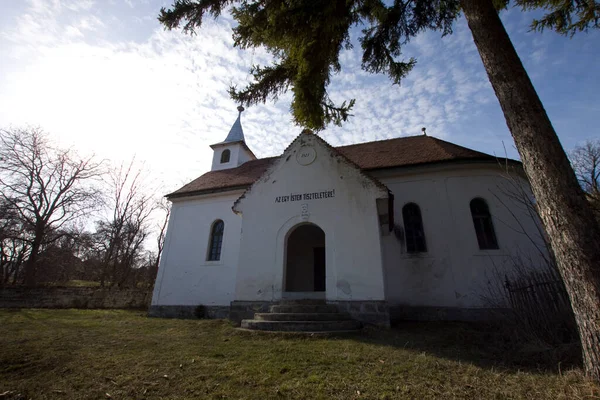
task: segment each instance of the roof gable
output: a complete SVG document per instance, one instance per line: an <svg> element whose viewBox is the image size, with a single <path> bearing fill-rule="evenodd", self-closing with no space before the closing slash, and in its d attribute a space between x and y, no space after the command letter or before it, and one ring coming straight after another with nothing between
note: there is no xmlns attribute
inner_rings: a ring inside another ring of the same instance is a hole
<svg viewBox="0 0 600 400"><path fill-rule="evenodd" d="M385 185L375 178L363 172L360 167L340 153L333 147L320 137L307 130L305 130L289 145L281 156L273 161L269 167L251 185L234 204L232 208L235 212L241 212L241 205L247 195L253 191L256 186L271 181L275 184L276 180L272 178L289 165L288 162L296 157L297 165L294 161L294 166L301 165L301 172L307 166L327 159L327 155L337 161L333 169L341 167L355 171L359 180L361 181L364 187L372 187L383 196L387 196L389 190ZM307 147L313 148L313 154L316 154L311 162L307 164L302 164L298 158L299 152Z"/></svg>
<svg viewBox="0 0 600 400"><path fill-rule="evenodd" d="M325 145L335 150L347 160L364 171L380 169L462 161L497 162L496 157L429 136L421 135L383 140L336 147L335 148L323 141ZM253 184L280 156L260 159L249 161L236 168L208 172L167 196L171 198L235 189L243 189Z"/></svg>

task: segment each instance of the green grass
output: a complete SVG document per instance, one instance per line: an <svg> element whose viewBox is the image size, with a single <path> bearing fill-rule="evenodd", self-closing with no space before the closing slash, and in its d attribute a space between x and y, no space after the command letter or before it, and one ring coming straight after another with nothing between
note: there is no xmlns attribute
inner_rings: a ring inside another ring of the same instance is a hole
<svg viewBox="0 0 600 400"><path fill-rule="evenodd" d="M368 329L360 334L338 337L309 337L297 335L255 333L238 331L225 321L205 320L171 320L146 318L142 312L121 311L46 310L0 310L0 399L3 392L10 391L4 398L59 399L184 399L189 398L300 399L487 398L576 399L600 397L600 388L584 378L577 367L552 363L546 361L557 357L540 356L540 349L524 349L512 345L492 330L476 328L463 324L407 324L391 330Z"/></svg>
<svg viewBox="0 0 600 400"><path fill-rule="evenodd" d="M70 281L62 282L54 282L46 283L43 285L50 286L73 287L100 287L100 282L96 281L76 280L68 280Z"/></svg>

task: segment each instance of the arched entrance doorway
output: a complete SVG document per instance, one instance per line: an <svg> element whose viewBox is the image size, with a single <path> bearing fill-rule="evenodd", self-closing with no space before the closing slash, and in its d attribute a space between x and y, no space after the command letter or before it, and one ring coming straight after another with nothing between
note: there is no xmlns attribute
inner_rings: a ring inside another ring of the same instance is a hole
<svg viewBox="0 0 600 400"><path fill-rule="evenodd" d="M304 224L294 228L288 235L286 243L285 286L285 292L325 292L325 278L326 274L325 255L325 232L315 224Z"/></svg>

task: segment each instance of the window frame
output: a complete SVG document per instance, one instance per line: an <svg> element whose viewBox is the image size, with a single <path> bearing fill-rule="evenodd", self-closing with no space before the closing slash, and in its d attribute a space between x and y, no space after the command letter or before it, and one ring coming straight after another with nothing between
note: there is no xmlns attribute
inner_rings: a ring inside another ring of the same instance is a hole
<svg viewBox="0 0 600 400"><path fill-rule="evenodd" d="M230 162L231 160L231 151L230 149L226 149L222 151L220 157L220 164L225 164Z"/></svg>
<svg viewBox="0 0 600 400"><path fill-rule="evenodd" d="M225 225L223 219L216 219L211 225L209 233L209 238L207 251L206 256L206 262L213 263L217 263L221 262L222 251L224 236ZM220 232L215 231L220 225L221 227ZM218 244L216 244L215 239L218 240Z"/></svg>
<svg viewBox="0 0 600 400"><path fill-rule="evenodd" d="M402 208L402 215L404 227L404 241L407 254L415 255L428 253L427 242L421 209L417 203L413 202L407 202ZM410 209L417 212L413 215L407 215ZM411 242L409 245L409 236Z"/></svg>
<svg viewBox="0 0 600 400"><path fill-rule="evenodd" d="M492 215L487 201L481 197L474 197L469 203L469 208L471 216L479 250L498 250L500 249ZM479 210L476 209L479 205Z"/></svg>

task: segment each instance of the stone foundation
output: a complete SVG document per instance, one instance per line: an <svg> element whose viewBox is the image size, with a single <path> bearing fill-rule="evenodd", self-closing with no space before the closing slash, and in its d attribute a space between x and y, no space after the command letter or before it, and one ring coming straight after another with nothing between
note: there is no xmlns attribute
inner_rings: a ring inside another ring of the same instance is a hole
<svg viewBox="0 0 600 400"><path fill-rule="evenodd" d="M497 308L470 308L391 305L384 301L332 301L326 303L337 306L339 312L350 314L351 318L366 324L370 324L388 328L391 323L402 321L453 321L476 322L498 321L510 317L510 310ZM229 319L239 325L243 319L253 319L255 313L268 313L271 305L279 304L279 301L270 302L264 301L233 301L230 306L151 306L147 314L151 317L193 319L197 318L220 319Z"/></svg>
<svg viewBox="0 0 600 400"><path fill-rule="evenodd" d="M231 304L229 316L229 319L239 325L243 319L252 319L255 313L264 313L269 312L269 307L274 304L277 304L278 302L250 301L232 301Z"/></svg>
<svg viewBox="0 0 600 400"><path fill-rule="evenodd" d="M405 305L390 305L390 316L392 322L405 321L453 321L476 322L486 322L502 320L509 317L511 310L504 308L469 308L447 307L408 306Z"/></svg>
<svg viewBox="0 0 600 400"><path fill-rule="evenodd" d="M327 302L330 304L335 304L340 312L344 312L350 314L352 318L366 324L370 324L385 327L390 327L390 315L388 303L384 301L366 301L337 301Z"/></svg>

